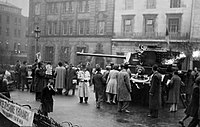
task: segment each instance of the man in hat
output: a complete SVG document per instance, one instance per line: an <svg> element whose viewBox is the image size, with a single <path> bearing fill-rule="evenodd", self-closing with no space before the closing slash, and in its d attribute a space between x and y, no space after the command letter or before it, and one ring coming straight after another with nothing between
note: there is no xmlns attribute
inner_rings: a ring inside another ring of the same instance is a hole
<svg viewBox="0 0 200 127"><path fill-rule="evenodd" d="M89 86L90 74L88 70L87 72L86 65L87 64L82 64L81 69L78 73L78 78L79 82L78 93L80 99L80 103L83 103L83 98L86 104L88 102L89 92Z"/></svg>

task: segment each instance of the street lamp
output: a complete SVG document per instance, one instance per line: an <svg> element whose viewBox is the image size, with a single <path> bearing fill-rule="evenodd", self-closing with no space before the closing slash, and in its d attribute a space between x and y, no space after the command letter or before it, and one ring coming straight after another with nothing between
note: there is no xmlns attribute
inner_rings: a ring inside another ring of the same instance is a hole
<svg viewBox="0 0 200 127"><path fill-rule="evenodd" d="M38 42L40 37L41 29L40 31L39 26L37 26L35 30L34 30L36 42L35 45L35 56L38 51L37 46L38 48Z"/></svg>

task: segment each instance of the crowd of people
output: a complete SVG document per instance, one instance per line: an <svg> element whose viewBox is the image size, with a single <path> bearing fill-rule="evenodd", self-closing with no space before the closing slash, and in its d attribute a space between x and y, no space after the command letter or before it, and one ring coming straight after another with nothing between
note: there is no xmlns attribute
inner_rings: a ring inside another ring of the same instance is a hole
<svg viewBox="0 0 200 127"><path fill-rule="evenodd" d="M72 89L72 95L75 95L75 88L78 87L78 91L77 95L79 98L79 103L88 103L90 95L89 94L90 86L94 84L94 89L96 101L96 108L101 108L102 103L105 102L110 105L111 104L118 104L118 112L123 112L127 113L131 112L128 109L130 101L132 101L132 93L134 82L131 82L131 73L128 64L115 65L113 63L107 66L106 65L106 70L102 73L101 67L97 64L95 68L92 68L89 63L85 64L81 64L76 67L71 64L59 62L57 67L54 70L50 62L36 62L31 66L32 75L32 82L30 88L30 92L35 92L35 97L36 101L41 101L43 109L45 115L48 115L48 113L53 111L53 100L52 95L59 94L63 94L67 96ZM165 75L161 75L159 72L159 68L156 64L152 68L152 72L150 76L149 89L149 113L148 117L154 118L158 118L159 114L159 110L165 103L169 103L171 105L168 111L175 113L178 109L178 105L181 93L185 93L186 95L184 104L185 103L187 107L185 112L186 116L178 122L184 127L184 121L189 117L193 117L192 121L190 122L189 127L195 127L199 122L198 114L199 104L199 92L200 76L196 67L194 70L188 70L186 74L181 77L178 70L167 70ZM17 83L17 88L24 91L25 86L29 91L29 86L27 83L26 78L28 75L28 69L26 60L21 64L18 60L15 68L15 72ZM139 69L138 73L135 75L139 76L143 69ZM164 98L165 94L168 97Z"/></svg>

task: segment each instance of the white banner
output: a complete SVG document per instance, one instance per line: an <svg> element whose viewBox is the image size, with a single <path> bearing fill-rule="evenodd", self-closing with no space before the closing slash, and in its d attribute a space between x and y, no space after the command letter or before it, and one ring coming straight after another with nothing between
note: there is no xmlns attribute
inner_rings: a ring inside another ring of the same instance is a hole
<svg viewBox="0 0 200 127"><path fill-rule="evenodd" d="M34 112L33 112L30 110L24 107L22 107L16 104L10 102L1 98L0 99L0 113L6 117L8 119L16 124L20 126L27 126L25 127L29 126L31 127L33 123L34 116Z"/></svg>

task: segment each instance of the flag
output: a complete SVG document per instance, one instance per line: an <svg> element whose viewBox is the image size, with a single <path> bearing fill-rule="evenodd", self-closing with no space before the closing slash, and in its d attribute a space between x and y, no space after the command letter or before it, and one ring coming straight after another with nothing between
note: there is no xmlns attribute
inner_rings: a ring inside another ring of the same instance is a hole
<svg viewBox="0 0 200 127"><path fill-rule="evenodd" d="M169 46L169 33L168 28L166 28L166 32L165 36L167 44L168 44L168 48Z"/></svg>

